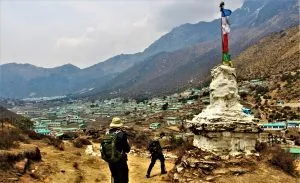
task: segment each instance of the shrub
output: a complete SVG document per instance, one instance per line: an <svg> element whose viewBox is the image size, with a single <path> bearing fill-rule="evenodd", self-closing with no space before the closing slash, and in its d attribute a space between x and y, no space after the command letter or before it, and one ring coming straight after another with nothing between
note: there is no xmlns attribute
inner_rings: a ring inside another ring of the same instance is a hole
<svg viewBox="0 0 300 183"><path fill-rule="evenodd" d="M163 110L167 110L169 105L170 104L166 103L164 104L163 104L161 109Z"/></svg>
<svg viewBox="0 0 300 183"><path fill-rule="evenodd" d="M184 143L183 138L176 138L174 134L171 134L170 137L171 137L170 142L171 148L174 149L175 149L183 145Z"/></svg>
<svg viewBox="0 0 300 183"><path fill-rule="evenodd" d="M18 142L27 142L27 141L23 135L22 135L20 130L14 129L10 129L5 131L0 131L0 137L1 135L0 142L0 149L8 149L14 147L18 147Z"/></svg>
<svg viewBox="0 0 300 183"><path fill-rule="evenodd" d="M140 126L141 124L142 126L142 122L140 121L136 121L135 124Z"/></svg>
<svg viewBox="0 0 300 183"><path fill-rule="evenodd" d="M35 150L30 150L19 153L15 153L3 152L0 153L0 170L7 170L10 168L12 168L15 162L22 160L26 158L30 160L36 161L40 161L41 159L41 154L39 148L36 147Z"/></svg>
<svg viewBox="0 0 300 183"><path fill-rule="evenodd" d="M297 138L295 141L295 145L300 146L300 138Z"/></svg>
<svg viewBox="0 0 300 183"><path fill-rule="evenodd" d="M290 106L286 106L282 108L285 110L291 110L291 107Z"/></svg>
<svg viewBox="0 0 300 183"><path fill-rule="evenodd" d="M36 133L35 131L25 131L25 132L28 136L30 139L36 140L40 140L45 137L44 135Z"/></svg>
<svg viewBox="0 0 300 183"><path fill-rule="evenodd" d="M240 92L240 97L242 98L246 98L248 94L247 92Z"/></svg>
<svg viewBox="0 0 300 183"><path fill-rule="evenodd" d="M75 179L75 183L82 183L84 179L83 175L78 175Z"/></svg>
<svg viewBox="0 0 300 183"><path fill-rule="evenodd" d="M159 136L162 138L162 137L166 136L165 132L160 132Z"/></svg>
<svg viewBox="0 0 300 183"><path fill-rule="evenodd" d="M62 151L64 150L64 145L63 141L50 136L47 136L46 138L46 142L50 145L52 145L58 149Z"/></svg>
<svg viewBox="0 0 300 183"><path fill-rule="evenodd" d="M82 138L78 138L75 140L79 141L84 145L91 145L91 143L88 139Z"/></svg>
<svg viewBox="0 0 300 183"><path fill-rule="evenodd" d="M278 146L273 153L272 156L271 161L270 159L271 164L276 166L280 168L286 172L290 174L293 174L295 170L294 162L293 162L294 160L291 154L290 153L285 151Z"/></svg>
<svg viewBox="0 0 300 183"><path fill-rule="evenodd" d="M91 143L88 139L82 138L78 138L73 141L73 145L78 148L82 148L84 144L85 145L91 145Z"/></svg>
<svg viewBox="0 0 300 183"><path fill-rule="evenodd" d="M100 138L96 138L98 139L92 139L92 142L95 143L100 143Z"/></svg>
<svg viewBox="0 0 300 183"><path fill-rule="evenodd" d="M81 153L78 151L74 153L76 156L81 156Z"/></svg>
<svg viewBox="0 0 300 183"><path fill-rule="evenodd" d="M74 140L73 143L74 147L81 148L83 147L83 145L80 141Z"/></svg>
<svg viewBox="0 0 300 183"><path fill-rule="evenodd" d="M130 142L134 144L137 148L141 148L149 146L148 145L149 140L150 142L150 138L148 134L143 133L139 133L135 135L135 136Z"/></svg>
<svg viewBox="0 0 300 183"><path fill-rule="evenodd" d="M259 152L265 151L267 148L267 143L265 142L256 142L255 146L255 150Z"/></svg>
<svg viewBox="0 0 300 183"><path fill-rule="evenodd" d="M67 139L71 140L72 138L72 140L78 137L78 134L75 132L67 132L65 133L59 137L60 140Z"/></svg>
<svg viewBox="0 0 300 183"><path fill-rule="evenodd" d="M79 168L79 164L76 162L75 163L74 161L73 166L77 171Z"/></svg>
<svg viewBox="0 0 300 183"><path fill-rule="evenodd" d="M260 94L263 95L269 91L269 88L267 87L261 86L257 86L255 87L256 93L256 94Z"/></svg>

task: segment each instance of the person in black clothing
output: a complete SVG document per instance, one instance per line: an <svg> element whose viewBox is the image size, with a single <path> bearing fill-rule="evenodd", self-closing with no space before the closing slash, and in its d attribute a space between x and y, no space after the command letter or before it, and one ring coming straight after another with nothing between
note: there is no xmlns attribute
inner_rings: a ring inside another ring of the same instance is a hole
<svg viewBox="0 0 300 183"><path fill-rule="evenodd" d="M129 171L127 163L127 154L130 150L130 146L127 139L127 135L124 131L120 130L123 125L123 124L120 118L113 118L111 124L110 123L110 128L108 132L109 134L116 133L117 137L116 145L116 149L120 152L122 152L122 157L120 161L115 163L109 163L109 167L111 172L112 178L112 183L127 183L129 182L129 178L128 173Z"/></svg>
<svg viewBox="0 0 300 183"><path fill-rule="evenodd" d="M159 159L161 164L161 174L166 174L167 172L165 168L165 160L159 140L157 137L150 141L150 142L148 146L148 150L150 151L151 155L151 162L147 171L146 177L149 178L150 178L150 174L153 167L157 159Z"/></svg>

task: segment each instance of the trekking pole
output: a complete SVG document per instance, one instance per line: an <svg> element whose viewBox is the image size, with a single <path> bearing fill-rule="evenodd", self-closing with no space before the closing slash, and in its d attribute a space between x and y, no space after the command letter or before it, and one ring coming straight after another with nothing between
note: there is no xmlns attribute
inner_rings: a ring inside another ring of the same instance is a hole
<svg viewBox="0 0 300 183"><path fill-rule="evenodd" d="M114 179L112 175L111 178L111 183L114 183Z"/></svg>

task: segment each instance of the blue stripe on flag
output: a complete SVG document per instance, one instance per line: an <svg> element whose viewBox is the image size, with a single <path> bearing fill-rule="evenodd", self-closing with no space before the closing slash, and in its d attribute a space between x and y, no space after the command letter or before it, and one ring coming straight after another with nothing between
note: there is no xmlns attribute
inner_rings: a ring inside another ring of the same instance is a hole
<svg viewBox="0 0 300 183"><path fill-rule="evenodd" d="M227 9L223 9L221 10L222 14L222 17L230 16L232 12L231 10Z"/></svg>

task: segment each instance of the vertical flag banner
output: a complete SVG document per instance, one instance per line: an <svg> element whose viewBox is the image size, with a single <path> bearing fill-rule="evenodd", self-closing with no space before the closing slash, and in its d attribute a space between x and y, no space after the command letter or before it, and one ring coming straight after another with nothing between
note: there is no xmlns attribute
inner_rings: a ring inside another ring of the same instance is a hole
<svg viewBox="0 0 300 183"><path fill-rule="evenodd" d="M232 11L224 8L225 4L226 3L222 2L220 3L221 19L221 31L222 49L222 63L231 66L233 66L231 61L231 57L229 53L229 38L230 26L228 18L231 15Z"/></svg>

